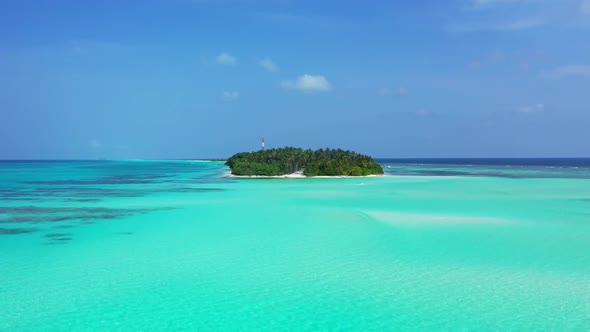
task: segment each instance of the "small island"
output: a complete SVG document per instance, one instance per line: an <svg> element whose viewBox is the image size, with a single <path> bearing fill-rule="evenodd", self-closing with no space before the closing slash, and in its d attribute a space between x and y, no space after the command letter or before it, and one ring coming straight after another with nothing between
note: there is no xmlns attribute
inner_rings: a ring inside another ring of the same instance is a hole
<svg viewBox="0 0 590 332"><path fill-rule="evenodd" d="M286 147L252 152L240 152L227 159L226 164L230 168L232 176L262 176L266 177L296 175L292 177L341 176L358 176L383 175L383 168L370 157L354 152L335 149L304 150L300 148Z"/></svg>

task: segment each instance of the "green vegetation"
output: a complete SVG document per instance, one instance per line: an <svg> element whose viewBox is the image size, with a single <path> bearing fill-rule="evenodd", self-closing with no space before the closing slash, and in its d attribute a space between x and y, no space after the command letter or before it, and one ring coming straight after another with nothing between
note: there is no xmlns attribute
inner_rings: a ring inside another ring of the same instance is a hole
<svg viewBox="0 0 590 332"><path fill-rule="evenodd" d="M303 169L306 176L362 176L378 174L383 174L382 168L371 157L350 151L346 151L339 149L334 149L304 150L300 148L287 147L285 148L271 149L264 151L238 153L229 158L226 163L230 168L233 175L244 175L277 176L290 174Z"/></svg>

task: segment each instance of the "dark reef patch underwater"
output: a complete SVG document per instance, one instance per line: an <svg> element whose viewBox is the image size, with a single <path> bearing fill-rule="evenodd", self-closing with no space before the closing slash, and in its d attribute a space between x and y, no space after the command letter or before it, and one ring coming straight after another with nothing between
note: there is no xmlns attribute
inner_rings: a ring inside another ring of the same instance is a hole
<svg viewBox="0 0 590 332"><path fill-rule="evenodd" d="M199 172L194 171L198 165L191 161L171 161L167 162L131 161L2 161L0 166L0 224L5 225L0 232L1 235L11 235L33 233L46 227L55 229L72 228L104 221L121 219L133 216L179 208L156 203L133 206L128 204L118 205L117 201L168 194L184 194L220 192L226 190L214 185L230 182L221 176L220 163L198 163ZM36 227L13 227L11 226L32 224Z"/></svg>
<svg viewBox="0 0 590 332"><path fill-rule="evenodd" d="M54 208L33 206L26 206L22 207L0 207L0 223L51 223L69 221L74 220L83 222L97 220L103 220L114 219L161 210L167 210L172 208L143 208L127 209L105 208L98 207L94 208L80 208L58 207Z"/></svg>
<svg viewBox="0 0 590 332"><path fill-rule="evenodd" d="M0 228L0 235L8 235L23 234L36 232L38 230L35 228Z"/></svg>

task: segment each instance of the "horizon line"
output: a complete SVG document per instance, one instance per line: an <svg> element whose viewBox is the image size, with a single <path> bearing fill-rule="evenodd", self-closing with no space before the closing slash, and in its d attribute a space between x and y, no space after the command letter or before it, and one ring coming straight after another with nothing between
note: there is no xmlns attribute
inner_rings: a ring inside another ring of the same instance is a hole
<svg viewBox="0 0 590 332"><path fill-rule="evenodd" d="M42 158L6 159L0 158L0 162L15 161L132 161L136 160L153 161L198 161L214 161L219 160L219 161L228 159L229 157L213 157L209 158L117 158L113 159L103 158L86 159L70 158ZM567 157L371 157L376 160L383 159L393 159L397 160L414 159L434 160L451 159L590 159L590 156L580 157L573 157L569 156Z"/></svg>

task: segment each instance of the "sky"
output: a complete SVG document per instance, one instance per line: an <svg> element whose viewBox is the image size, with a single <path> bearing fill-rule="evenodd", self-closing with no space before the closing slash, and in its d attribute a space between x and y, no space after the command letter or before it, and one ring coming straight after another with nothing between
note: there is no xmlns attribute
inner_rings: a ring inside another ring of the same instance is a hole
<svg viewBox="0 0 590 332"><path fill-rule="evenodd" d="M308 148L327 147L349 149L376 157L590 157L590 0L392 0L388 1L240 0L0 0L0 159L46 159L223 158L237 152L257 150L264 136L267 148L289 146Z"/></svg>

